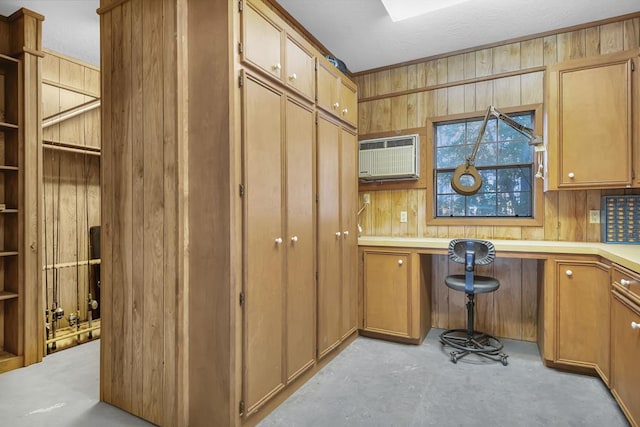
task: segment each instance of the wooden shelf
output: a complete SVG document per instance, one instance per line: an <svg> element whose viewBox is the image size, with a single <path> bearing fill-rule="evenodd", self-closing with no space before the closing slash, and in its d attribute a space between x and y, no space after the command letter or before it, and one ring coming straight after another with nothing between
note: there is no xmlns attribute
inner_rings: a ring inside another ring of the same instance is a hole
<svg viewBox="0 0 640 427"><path fill-rule="evenodd" d="M20 127L16 124L15 124L4 122L0 122L0 129L7 130L16 130Z"/></svg>
<svg viewBox="0 0 640 427"><path fill-rule="evenodd" d="M0 210L0 214L13 214L18 213L18 210L16 209L10 208L6 208L8 209Z"/></svg>
<svg viewBox="0 0 640 427"><path fill-rule="evenodd" d="M10 56L4 54L0 54L0 62L7 63L9 63L13 65L17 65L21 62L19 60Z"/></svg>
<svg viewBox="0 0 640 427"><path fill-rule="evenodd" d="M0 171L17 171L20 169L16 166L0 165Z"/></svg>
<svg viewBox="0 0 640 427"><path fill-rule="evenodd" d="M16 293L5 291L0 291L0 301L7 300L11 299L18 298L18 294Z"/></svg>
<svg viewBox="0 0 640 427"><path fill-rule="evenodd" d="M0 348L0 373L6 372L23 366L23 362L24 360L23 356L18 356L14 354L7 352Z"/></svg>
<svg viewBox="0 0 640 427"><path fill-rule="evenodd" d="M14 256L18 255L18 251L0 251L0 257L5 257Z"/></svg>

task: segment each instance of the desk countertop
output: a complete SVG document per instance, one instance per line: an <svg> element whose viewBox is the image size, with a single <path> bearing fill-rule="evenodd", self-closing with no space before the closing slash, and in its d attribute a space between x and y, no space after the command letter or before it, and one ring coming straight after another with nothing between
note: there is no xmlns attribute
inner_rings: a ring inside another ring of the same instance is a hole
<svg viewBox="0 0 640 427"><path fill-rule="evenodd" d="M598 255L627 268L640 273L640 245L624 244L611 244L584 242L550 241L510 240L491 240L499 256L499 251L528 253L555 254ZM432 249L439 249L446 250L451 239L446 238L422 238L375 236L361 236L358 241L359 246L399 248Z"/></svg>

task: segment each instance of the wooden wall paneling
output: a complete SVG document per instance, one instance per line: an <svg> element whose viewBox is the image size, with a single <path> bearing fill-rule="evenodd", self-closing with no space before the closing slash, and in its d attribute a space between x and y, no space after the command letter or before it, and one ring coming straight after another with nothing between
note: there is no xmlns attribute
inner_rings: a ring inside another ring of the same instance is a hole
<svg viewBox="0 0 640 427"><path fill-rule="evenodd" d="M600 25L600 55L622 51L624 47L624 25L623 21Z"/></svg>
<svg viewBox="0 0 640 427"><path fill-rule="evenodd" d="M389 194L391 198L391 214L392 236L408 236L408 223L400 223L400 217L401 211L406 211L408 216L407 190L400 190L398 191L394 191Z"/></svg>
<svg viewBox="0 0 640 427"><path fill-rule="evenodd" d="M392 130L391 116L392 102L391 98L383 98L371 102L370 111L370 123L368 131L371 133L388 131Z"/></svg>
<svg viewBox="0 0 640 427"><path fill-rule="evenodd" d="M635 18L624 21L624 36L623 49L627 50L635 48L640 47L640 18Z"/></svg>
<svg viewBox="0 0 640 427"><path fill-rule="evenodd" d="M558 195L559 199L558 208L558 213L559 233L558 240L567 241L585 241L586 235L586 191L561 191Z"/></svg>
<svg viewBox="0 0 640 427"><path fill-rule="evenodd" d="M491 75L493 72L493 50L489 48L476 51L476 77L482 77Z"/></svg>
<svg viewBox="0 0 640 427"><path fill-rule="evenodd" d="M464 86L459 85L447 88L447 110L448 114L455 114L464 112L465 101ZM465 63L465 59L464 55L456 55L447 58L447 65L446 70L447 74L446 81L449 82L459 81L464 79Z"/></svg>
<svg viewBox="0 0 640 427"><path fill-rule="evenodd" d="M497 292L490 292L492 293L481 294L477 294L475 298L475 329L484 332L492 334L494 331L494 299ZM482 275L490 277L494 277L494 265L490 264L485 266L476 266L475 274Z"/></svg>
<svg viewBox="0 0 640 427"><path fill-rule="evenodd" d="M585 28L585 42L586 56L589 57L598 56L600 53L600 28L597 26Z"/></svg>
<svg viewBox="0 0 640 427"><path fill-rule="evenodd" d="M557 45L557 35L553 35L549 36L543 37L544 65L550 65L554 64L558 62Z"/></svg>
<svg viewBox="0 0 640 427"><path fill-rule="evenodd" d="M383 70L375 73L375 78L374 95L383 95L392 92L392 83L391 74L390 70Z"/></svg>
<svg viewBox="0 0 640 427"><path fill-rule="evenodd" d="M538 321L538 265L540 261L533 259L522 259L522 303L521 307L522 311L522 340L533 342L537 341Z"/></svg>
<svg viewBox="0 0 640 427"><path fill-rule="evenodd" d="M60 100L60 88L44 83L42 88L43 100L43 117L49 117L60 112L61 111ZM44 129L43 130L43 138L46 140L60 141L60 124L55 124Z"/></svg>
<svg viewBox="0 0 640 427"><path fill-rule="evenodd" d="M383 236L388 235L392 235L393 231L393 200L390 196L390 192L386 191L380 191L376 192L371 192L371 206L367 209L371 209L373 218L372 227L373 235Z"/></svg>
<svg viewBox="0 0 640 427"><path fill-rule="evenodd" d="M407 219L405 236L409 236L413 237L418 235L418 208L419 210L418 201L418 190L410 189L412 190L406 190L407 208Z"/></svg>
<svg viewBox="0 0 640 427"><path fill-rule="evenodd" d="M586 233L586 241L591 242L600 242L601 238L600 233L600 223L591 223L589 220L590 210L600 210L601 206L601 190L585 190L586 198L585 217L588 219L585 221Z"/></svg>
<svg viewBox="0 0 640 427"><path fill-rule="evenodd" d="M544 72L538 72L536 73L530 73L520 76L521 82L521 102L523 105L542 104L544 101Z"/></svg>
<svg viewBox="0 0 640 427"><path fill-rule="evenodd" d="M521 270L522 260L518 259L497 258L494 262L494 274L501 283L501 287L495 292L494 301L494 332L497 336L518 339L522 339L522 277Z"/></svg>
<svg viewBox="0 0 640 427"><path fill-rule="evenodd" d="M466 308L467 298L465 293L449 289L445 284L443 279L437 286L444 287L448 292L448 328L460 328L464 329L466 326ZM448 260L448 268L449 274L464 274L464 264L456 263L449 259Z"/></svg>
<svg viewBox="0 0 640 427"><path fill-rule="evenodd" d="M419 101L420 93L415 93L407 95L407 113L406 128L414 128L423 126L424 120L421 113L421 105ZM414 64L407 67L407 89L416 89L422 84L421 80L424 76L419 75L418 65ZM424 67L420 67L421 70L424 70Z"/></svg>
<svg viewBox="0 0 640 427"><path fill-rule="evenodd" d="M407 128L408 118L408 95L402 95L391 98L391 121L389 130L399 131L399 130Z"/></svg>
<svg viewBox="0 0 640 427"><path fill-rule="evenodd" d="M511 240L520 240L522 237L522 227L514 226L494 226L494 232L492 238L496 239Z"/></svg>
<svg viewBox="0 0 640 427"><path fill-rule="evenodd" d="M448 289L444 282L445 277L449 274L449 261L447 255L434 255L432 258L432 278L431 283L432 305L432 326L438 328L448 328L449 322L449 303L448 299L449 295Z"/></svg>
<svg viewBox="0 0 640 427"><path fill-rule="evenodd" d="M581 29L576 31L557 34L557 56L560 63L571 59L582 58L586 55L586 29Z"/></svg>
<svg viewBox="0 0 640 427"><path fill-rule="evenodd" d="M492 73L500 73L514 71L520 69L520 42L512 43L498 46L493 48L493 64Z"/></svg>
<svg viewBox="0 0 640 427"><path fill-rule="evenodd" d="M373 101L366 102L358 102L358 129L361 134L366 134L371 133L371 126L372 116L371 109Z"/></svg>
<svg viewBox="0 0 640 427"><path fill-rule="evenodd" d="M494 101L495 105L503 108L508 107L513 107L522 105L520 93L521 85L521 76L514 76L506 78L494 80Z"/></svg>
<svg viewBox="0 0 640 427"><path fill-rule="evenodd" d="M543 195L545 201L544 206L545 210L544 215L544 240L553 240L551 241L559 240L559 231L560 227L559 216L559 192L548 192Z"/></svg>

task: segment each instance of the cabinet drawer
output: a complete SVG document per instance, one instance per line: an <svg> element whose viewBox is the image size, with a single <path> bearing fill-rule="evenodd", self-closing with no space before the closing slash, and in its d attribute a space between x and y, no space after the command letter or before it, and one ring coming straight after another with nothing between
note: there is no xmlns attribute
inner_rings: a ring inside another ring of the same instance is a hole
<svg viewBox="0 0 640 427"><path fill-rule="evenodd" d="M286 71L285 75L287 85L300 93L308 99L313 99L315 87L315 60L310 48L306 47L300 42L292 38L290 34L287 34L286 47Z"/></svg>
<svg viewBox="0 0 640 427"><path fill-rule="evenodd" d="M640 275L636 274L633 272L622 267L616 265L613 270L612 275L612 281L614 286L617 290L633 300L640 305Z"/></svg>
<svg viewBox="0 0 640 427"><path fill-rule="evenodd" d="M282 53L281 48L284 31L284 27L269 11L265 10L265 6L247 1L244 6L241 16L242 22L242 61L253 65L264 71L268 74L280 79L282 75Z"/></svg>

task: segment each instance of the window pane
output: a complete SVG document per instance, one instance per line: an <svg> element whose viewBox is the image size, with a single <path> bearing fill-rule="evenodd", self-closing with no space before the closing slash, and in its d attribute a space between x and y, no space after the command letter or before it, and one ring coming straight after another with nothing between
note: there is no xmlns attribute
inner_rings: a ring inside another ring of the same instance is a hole
<svg viewBox="0 0 640 427"><path fill-rule="evenodd" d="M436 167L440 169L450 168L454 168L458 166L464 162L466 158L464 145L459 146L445 147L437 148L436 153L437 158Z"/></svg>
<svg viewBox="0 0 640 427"><path fill-rule="evenodd" d="M527 139L527 137L504 122L500 121L498 124L498 139L501 141L523 139L521 138ZM531 115L521 115L517 116L509 116L515 121L520 124L529 128L533 127L532 126L532 119Z"/></svg>
<svg viewBox="0 0 640 427"><path fill-rule="evenodd" d="M496 186L497 174L495 169L482 169L478 171L483 181L482 186L479 191L481 193L496 193Z"/></svg>
<svg viewBox="0 0 640 427"><path fill-rule="evenodd" d="M501 165L520 163L532 163L532 146L529 145L528 140L525 141L521 140L513 140L515 141L498 142L498 154L497 158L498 160L496 164Z"/></svg>
<svg viewBox="0 0 640 427"><path fill-rule="evenodd" d="M465 123L464 122L460 123L456 123L437 125L436 130L436 139L438 147L462 144L464 142L465 130Z"/></svg>
<svg viewBox="0 0 640 427"><path fill-rule="evenodd" d="M519 167L515 168L501 169L497 171L497 183L498 181L497 191L505 193L524 191L531 192L531 167Z"/></svg>
<svg viewBox="0 0 640 427"><path fill-rule="evenodd" d="M454 195L441 195L437 196L437 216L464 216L465 212L464 205L465 207L464 196L456 194Z"/></svg>
<svg viewBox="0 0 640 427"><path fill-rule="evenodd" d="M515 192L513 193L498 193L498 216L521 216L526 217L531 216L531 192Z"/></svg>
<svg viewBox="0 0 640 427"><path fill-rule="evenodd" d="M492 166L497 164L498 156L498 147L496 143L481 143L476 156L475 161L475 166Z"/></svg>
<svg viewBox="0 0 640 427"><path fill-rule="evenodd" d="M436 176L436 185L438 194L453 194L455 193L450 184L451 180L453 176L453 172L439 172Z"/></svg>
<svg viewBox="0 0 640 427"><path fill-rule="evenodd" d="M467 196L467 207L466 212L467 216L475 216L479 217L486 216L496 216L496 193L479 193L472 196Z"/></svg>
<svg viewBox="0 0 640 427"><path fill-rule="evenodd" d="M481 119L467 122L467 136L466 138L469 143L473 144L476 142L481 125L483 120ZM484 135L483 134L482 142L496 142L496 120L494 119L487 122L487 124Z"/></svg>

